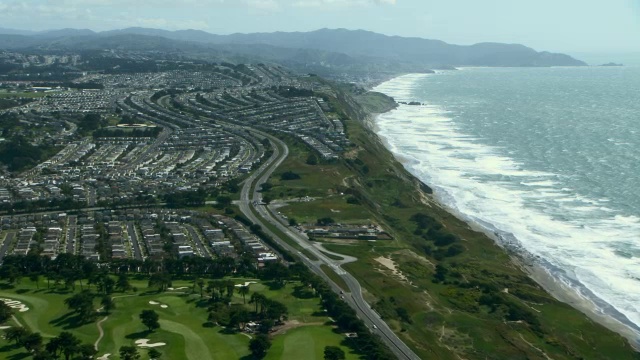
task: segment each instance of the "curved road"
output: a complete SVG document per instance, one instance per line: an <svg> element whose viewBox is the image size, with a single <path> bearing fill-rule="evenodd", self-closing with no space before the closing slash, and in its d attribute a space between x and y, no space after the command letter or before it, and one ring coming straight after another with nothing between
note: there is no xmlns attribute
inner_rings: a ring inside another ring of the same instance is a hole
<svg viewBox="0 0 640 360"><path fill-rule="evenodd" d="M280 222L276 216L270 212L266 206L259 205L261 198L259 191L261 184L265 183L280 164L285 160L289 152L288 148L284 142L268 134L254 129L249 129L253 132L269 139L274 149L272 156L244 182L241 193L240 210L249 220L258 225L285 249L299 257L313 272L325 279L336 293L340 292L340 288L325 274L321 267L323 264L329 266L337 275L341 277L350 289L344 296L344 300L356 311L358 315L372 331L377 332L380 336L399 359L415 360L420 359L388 326L370 306L364 300L359 282L340 266L345 263L356 259L340 254L345 260L332 260L311 243L305 235L293 230ZM312 260L304 254L283 240L264 224L268 223L274 226L304 249L315 256L318 260Z"/></svg>

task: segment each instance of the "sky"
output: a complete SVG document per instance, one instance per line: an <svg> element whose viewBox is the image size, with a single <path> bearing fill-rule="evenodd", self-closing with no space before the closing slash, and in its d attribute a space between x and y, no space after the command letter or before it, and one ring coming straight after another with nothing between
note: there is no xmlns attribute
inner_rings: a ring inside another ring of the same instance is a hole
<svg viewBox="0 0 640 360"><path fill-rule="evenodd" d="M98 31L138 26L171 30L184 29L197 29L219 34L282 31L310 31L322 28L364 29L386 34L437 39L456 44L469 44L486 41L524 44L539 50L584 54L640 54L640 0L438 0L0 0L0 27L31 30L44 30L66 28L86 28Z"/></svg>

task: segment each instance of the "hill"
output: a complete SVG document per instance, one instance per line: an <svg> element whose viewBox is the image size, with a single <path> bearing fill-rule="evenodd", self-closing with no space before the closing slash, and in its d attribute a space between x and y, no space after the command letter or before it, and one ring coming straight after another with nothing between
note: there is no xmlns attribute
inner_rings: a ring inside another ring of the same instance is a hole
<svg viewBox="0 0 640 360"><path fill-rule="evenodd" d="M564 54L540 52L520 44L482 43L466 46L449 44L438 40L389 36L361 30L325 29L309 32L285 32L217 35L197 30L186 30L172 31L143 28L129 28L96 33L90 30L63 29L32 34L0 28L0 49L92 49L100 48L139 51L180 51L186 55L224 52L237 53L260 60L281 61L291 63L320 64L325 67L346 70L351 66L364 67L396 66L404 70L421 70L425 67L447 66L582 66L587 64Z"/></svg>

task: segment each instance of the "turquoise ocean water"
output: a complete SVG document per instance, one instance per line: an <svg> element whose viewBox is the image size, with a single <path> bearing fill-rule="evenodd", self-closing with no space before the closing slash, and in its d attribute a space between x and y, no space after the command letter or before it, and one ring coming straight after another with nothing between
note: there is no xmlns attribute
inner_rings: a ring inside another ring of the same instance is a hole
<svg viewBox="0 0 640 360"><path fill-rule="evenodd" d="M382 84L373 90L390 95L398 101L421 101L423 106L402 105L396 110L382 115L377 119L378 133L412 173L433 187L439 200L465 218L498 235L502 243L518 250L543 266L554 276L594 303L599 309L639 331L640 318L640 67L584 67L577 68L468 68L434 74L406 75Z"/></svg>

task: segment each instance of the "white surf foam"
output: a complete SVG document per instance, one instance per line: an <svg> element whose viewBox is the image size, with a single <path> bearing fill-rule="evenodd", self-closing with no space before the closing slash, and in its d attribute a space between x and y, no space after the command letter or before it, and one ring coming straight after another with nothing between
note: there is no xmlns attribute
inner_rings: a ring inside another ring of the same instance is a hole
<svg viewBox="0 0 640 360"><path fill-rule="evenodd" d="M505 239L512 239L526 251L541 258L550 265L558 269L564 281L609 313L619 319L627 319L637 326L640 322L640 264L634 256L619 256L624 252L640 257L640 250L623 244L636 244L640 236L640 218L616 215L612 208L603 206L609 202L607 198L591 199L574 193L569 183L560 181L558 175L541 171L532 171L510 158L505 150L490 146L463 132L444 110L435 105L419 106L400 105L398 109L379 116L376 122L380 133L392 152L402 157L408 170L433 187L438 199L473 221L506 235ZM414 89L429 77L438 75L414 75L403 76L382 84L373 90L385 93L399 101L418 101L428 103L429 99L414 98Z"/></svg>

